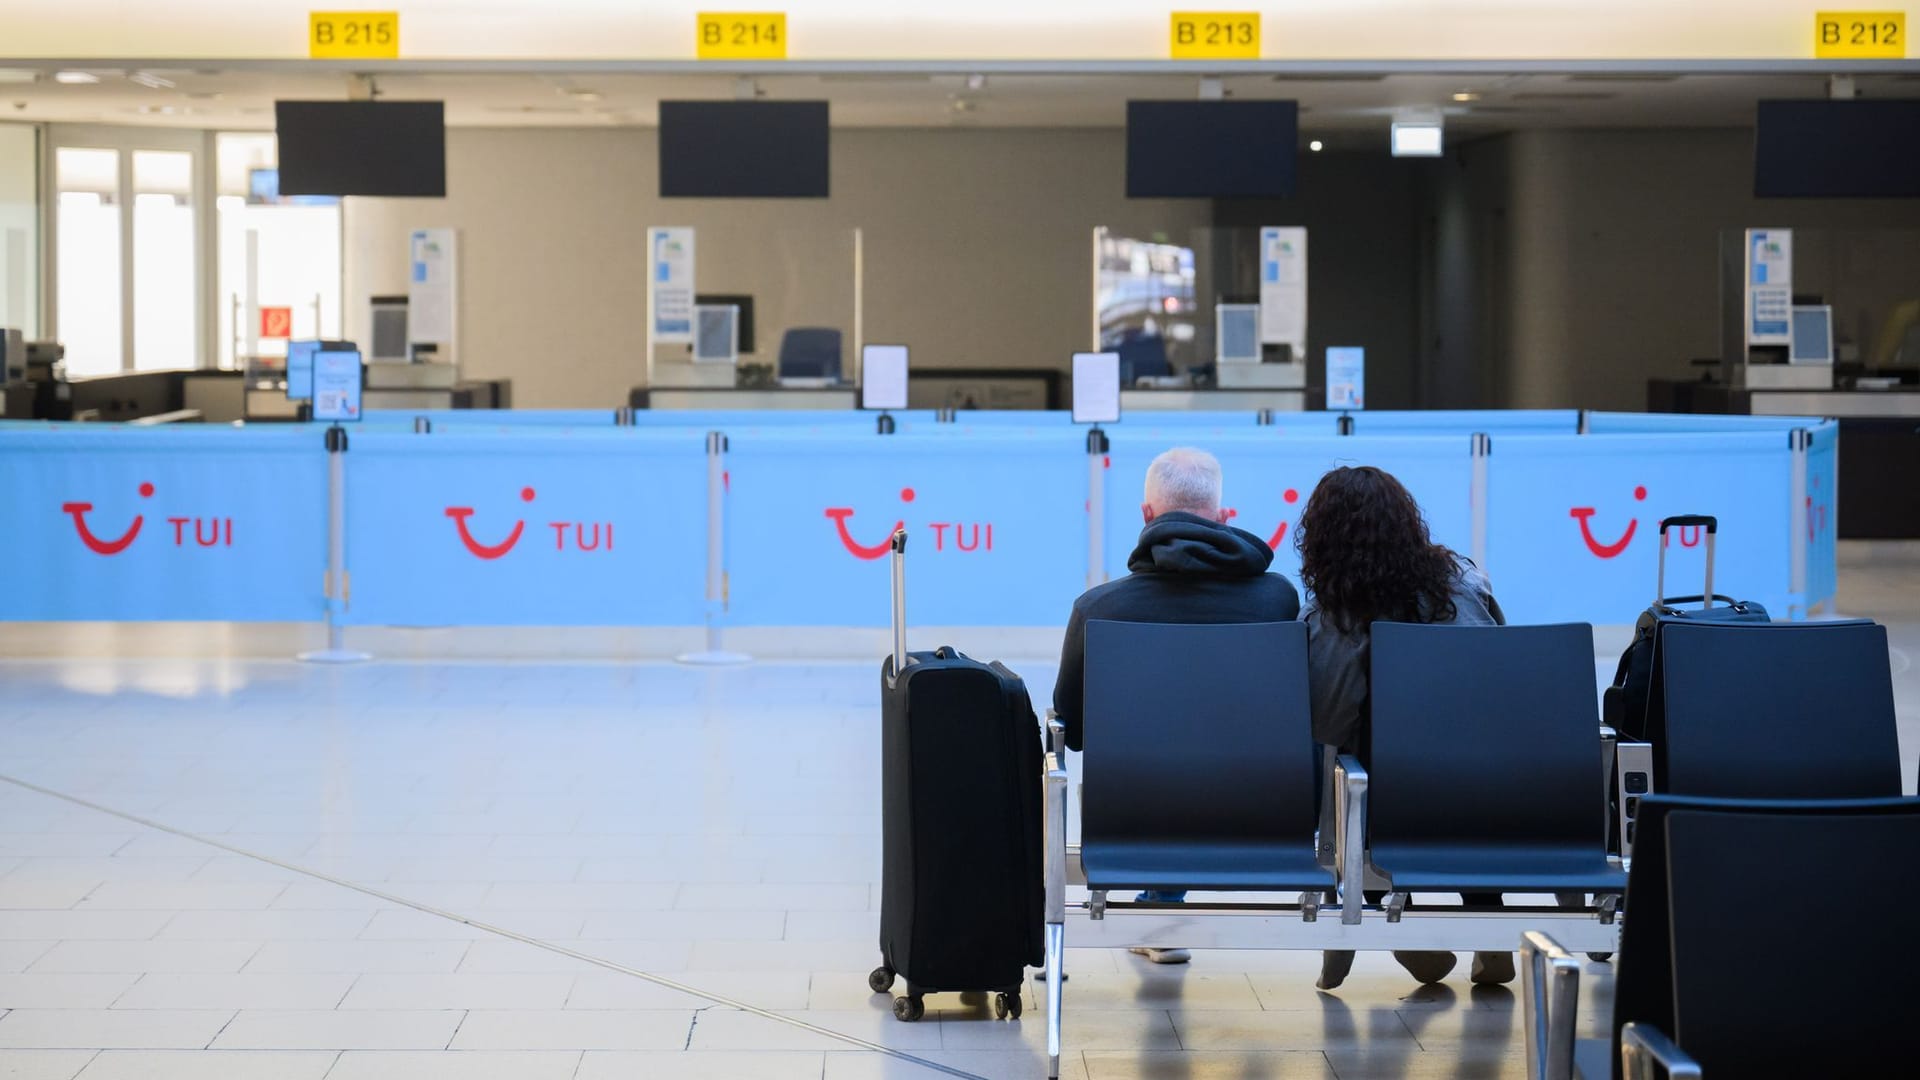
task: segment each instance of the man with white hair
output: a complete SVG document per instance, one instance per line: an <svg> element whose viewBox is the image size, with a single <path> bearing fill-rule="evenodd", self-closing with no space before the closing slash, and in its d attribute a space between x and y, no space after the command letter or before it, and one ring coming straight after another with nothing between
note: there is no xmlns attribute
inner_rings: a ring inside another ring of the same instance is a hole
<svg viewBox="0 0 1920 1080"><path fill-rule="evenodd" d="M1261 538L1225 523L1220 465L1212 455L1194 448L1174 448L1159 455L1148 468L1142 512L1146 523L1128 562L1129 575L1090 589L1075 602L1067 629L1053 706L1065 729L1067 745L1076 751L1082 747L1082 724L1085 624L1092 619L1132 622L1219 624L1288 621L1299 616L1299 596L1286 578L1268 572L1274 554ZM1156 963L1183 963L1189 958L1185 949L1135 949ZM1141 893L1143 901L1179 902L1184 893ZM1169 739L1189 735L1170 726Z"/></svg>

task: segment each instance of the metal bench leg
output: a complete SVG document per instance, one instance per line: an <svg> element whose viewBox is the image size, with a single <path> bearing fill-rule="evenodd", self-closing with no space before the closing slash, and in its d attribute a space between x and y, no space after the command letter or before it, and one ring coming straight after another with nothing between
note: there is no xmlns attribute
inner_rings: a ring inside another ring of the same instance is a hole
<svg viewBox="0 0 1920 1080"><path fill-rule="evenodd" d="M1580 966L1578 962L1549 936L1536 930L1522 934L1521 945L1525 1047L1529 1080L1571 1080Z"/></svg>
<svg viewBox="0 0 1920 1080"><path fill-rule="evenodd" d="M1065 805L1067 777L1058 754L1048 753L1043 781L1043 812L1045 853L1045 952L1047 984L1047 1045L1050 1080L1058 1080L1061 1049L1066 867Z"/></svg>
<svg viewBox="0 0 1920 1080"><path fill-rule="evenodd" d="M1061 1037L1062 1031L1062 998L1063 982L1061 978L1064 947L1064 924L1050 923L1046 925L1047 1003L1047 1045L1050 1080L1057 1080L1060 1074Z"/></svg>

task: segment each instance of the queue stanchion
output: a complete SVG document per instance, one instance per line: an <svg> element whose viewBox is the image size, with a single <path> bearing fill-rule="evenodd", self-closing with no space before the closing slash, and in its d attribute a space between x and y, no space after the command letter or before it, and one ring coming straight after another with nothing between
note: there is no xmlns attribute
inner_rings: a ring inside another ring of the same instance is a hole
<svg viewBox="0 0 1920 1080"><path fill-rule="evenodd" d="M432 424L430 418L423 416L417 416L414 418L413 429L414 433L419 434L429 434L432 430Z"/></svg>
<svg viewBox="0 0 1920 1080"><path fill-rule="evenodd" d="M1097 425L1089 430L1086 441L1089 473L1088 502L1088 556L1087 587L1092 588L1106 581L1104 526L1107 462L1110 445L1107 435Z"/></svg>
<svg viewBox="0 0 1920 1080"><path fill-rule="evenodd" d="M707 478L707 567L705 591L705 646L703 650L681 654L675 659L690 665L719 666L744 664L752 661L750 655L724 649L719 620L727 613L730 601L725 559L725 504L728 486L726 468L727 438L723 432L708 432L706 444Z"/></svg>
<svg viewBox="0 0 1920 1080"><path fill-rule="evenodd" d="M896 432L896 422L887 411L882 411L876 419L876 433L882 435L890 435Z"/></svg>
<svg viewBox="0 0 1920 1080"><path fill-rule="evenodd" d="M1577 412L1577 419L1576 434L1583 435L1589 434L1590 430L1590 419L1589 410L1582 408Z"/></svg>
<svg viewBox="0 0 1920 1080"><path fill-rule="evenodd" d="M1803 618L1810 614L1811 605L1806 594L1811 530L1809 526L1809 454L1813 435L1808 429L1797 428L1789 431L1790 464L1789 495L1789 531L1790 570L1789 595L1794 598L1789 607L1788 619Z"/></svg>
<svg viewBox="0 0 1920 1080"><path fill-rule="evenodd" d="M1484 433L1473 433L1470 444L1471 464L1470 495L1471 535L1470 555L1475 564L1484 570L1487 564L1488 529L1489 461L1491 450L1491 436Z"/></svg>
<svg viewBox="0 0 1920 1080"><path fill-rule="evenodd" d="M337 424L327 429L326 436L329 474L328 481L328 565L324 576L326 649L298 653L297 660L316 663L355 663L371 660L371 653L345 648L340 618L350 601L350 579L345 568L345 490L344 461L348 445L347 432Z"/></svg>
<svg viewBox="0 0 1920 1080"><path fill-rule="evenodd" d="M636 410L631 406L621 406L614 411L614 426L629 427L636 426Z"/></svg>
<svg viewBox="0 0 1920 1080"><path fill-rule="evenodd" d="M1274 412L1272 408L1268 407L1264 407L1257 410L1255 418L1256 425L1261 426L1272 426L1274 423Z"/></svg>
<svg viewBox="0 0 1920 1080"><path fill-rule="evenodd" d="M1354 434L1354 419L1350 414L1342 413L1337 422L1337 433L1341 436L1350 436Z"/></svg>

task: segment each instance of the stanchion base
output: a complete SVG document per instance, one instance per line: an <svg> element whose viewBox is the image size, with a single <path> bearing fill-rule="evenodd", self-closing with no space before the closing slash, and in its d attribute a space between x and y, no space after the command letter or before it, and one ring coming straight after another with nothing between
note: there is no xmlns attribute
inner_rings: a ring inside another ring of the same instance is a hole
<svg viewBox="0 0 1920 1080"><path fill-rule="evenodd" d="M303 662L329 664L345 664L365 662L372 660L372 654L363 651L329 648L298 653L296 659Z"/></svg>
<svg viewBox="0 0 1920 1080"><path fill-rule="evenodd" d="M678 663L700 666L728 666L745 664L752 662L752 657L747 654L715 649L681 654L675 658Z"/></svg>

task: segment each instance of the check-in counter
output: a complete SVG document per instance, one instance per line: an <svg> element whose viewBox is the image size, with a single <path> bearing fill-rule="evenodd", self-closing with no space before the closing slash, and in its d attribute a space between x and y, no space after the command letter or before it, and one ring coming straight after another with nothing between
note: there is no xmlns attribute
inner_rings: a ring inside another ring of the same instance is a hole
<svg viewBox="0 0 1920 1080"><path fill-rule="evenodd" d="M667 410L851 410L859 407L857 387L798 388L676 387L633 388L628 396L631 407Z"/></svg>
<svg viewBox="0 0 1920 1080"><path fill-rule="evenodd" d="M1299 412L1305 410L1305 391L1301 389L1286 390L1264 389L1133 389L1121 391L1122 413L1130 411L1254 411L1269 409L1278 412Z"/></svg>
<svg viewBox="0 0 1920 1080"><path fill-rule="evenodd" d="M1920 387L1908 386L1884 390L1770 390L1729 388L1725 384L1655 380L1649 384L1649 406L1656 410L1762 416L1824 416L1838 419L1838 490L1835 506L1837 535L1843 539L1920 539L1920 487L1913 478L1920 475Z"/></svg>

